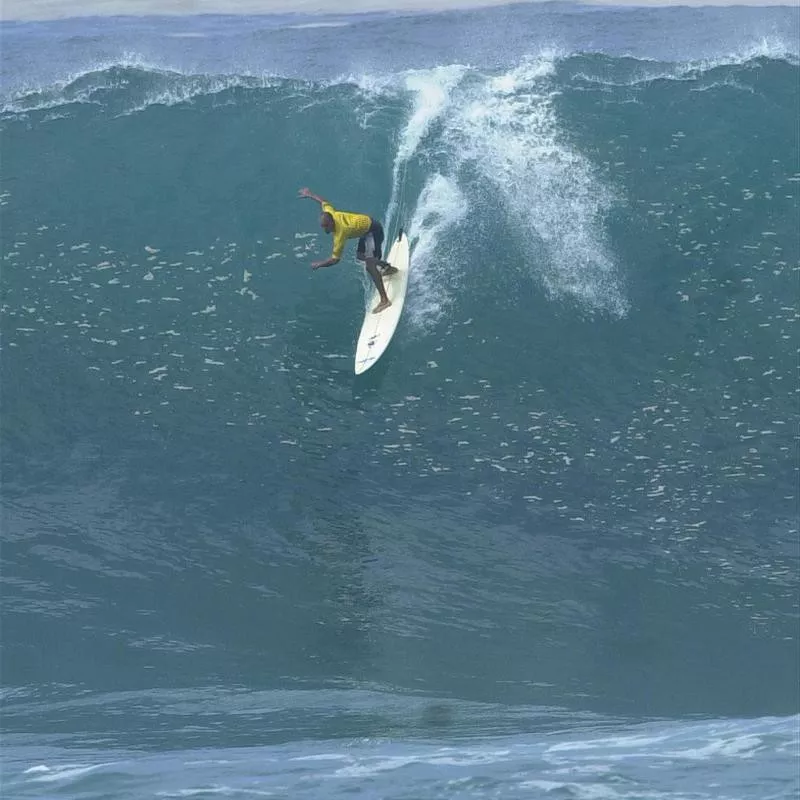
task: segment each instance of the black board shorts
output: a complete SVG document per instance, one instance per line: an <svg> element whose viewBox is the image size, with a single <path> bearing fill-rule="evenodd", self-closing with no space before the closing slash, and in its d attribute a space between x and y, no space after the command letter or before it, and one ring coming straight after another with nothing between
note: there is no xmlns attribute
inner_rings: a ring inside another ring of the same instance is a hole
<svg viewBox="0 0 800 800"><path fill-rule="evenodd" d="M371 218L371 224L367 233L363 236L359 238L357 245L357 257L363 257L367 256L382 259L382 246L384 239L384 231L381 223Z"/></svg>

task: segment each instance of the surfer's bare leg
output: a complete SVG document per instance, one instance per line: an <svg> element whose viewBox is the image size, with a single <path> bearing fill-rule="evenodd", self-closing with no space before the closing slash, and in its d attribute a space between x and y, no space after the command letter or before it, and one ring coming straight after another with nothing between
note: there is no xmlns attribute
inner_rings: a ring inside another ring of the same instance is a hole
<svg viewBox="0 0 800 800"><path fill-rule="evenodd" d="M380 270L378 268L378 259L371 257L364 257L366 270L372 279L378 291L380 297L380 301L373 310L373 313L378 313L391 305L391 302L388 297L384 286Z"/></svg>

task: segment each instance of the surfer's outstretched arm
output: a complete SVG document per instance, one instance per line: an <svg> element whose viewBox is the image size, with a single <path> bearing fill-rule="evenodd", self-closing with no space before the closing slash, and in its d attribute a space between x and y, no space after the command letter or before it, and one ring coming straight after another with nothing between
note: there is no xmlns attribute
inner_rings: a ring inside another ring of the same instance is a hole
<svg viewBox="0 0 800 800"><path fill-rule="evenodd" d="M306 197L314 200L321 205L325 204L326 202L323 198L310 191L307 187L303 187L298 191L298 196L302 198Z"/></svg>

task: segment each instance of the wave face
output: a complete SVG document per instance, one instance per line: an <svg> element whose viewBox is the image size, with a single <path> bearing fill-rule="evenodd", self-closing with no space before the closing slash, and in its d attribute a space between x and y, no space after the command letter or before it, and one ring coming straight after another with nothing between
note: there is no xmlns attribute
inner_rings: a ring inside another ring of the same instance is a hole
<svg viewBox="0 0 800 800"><path fill-rule="evenodd" d="M798 610L797 459L798 95L797 9L595 9L557 4L414 16L136 19L3 25L1 390L4 726L11 738L3 767L19 797L55 790L87 797L197 794L287 792L329 798L370 784L380 796L683 796L796 797ZM407 306L391 350L362 380L351 373L367 283L351 249L336 268L312 273L309 262L330 252L313 204L295 197L305 184L342 207L381 217L390 233L404 225L414 248Z"/></svg>

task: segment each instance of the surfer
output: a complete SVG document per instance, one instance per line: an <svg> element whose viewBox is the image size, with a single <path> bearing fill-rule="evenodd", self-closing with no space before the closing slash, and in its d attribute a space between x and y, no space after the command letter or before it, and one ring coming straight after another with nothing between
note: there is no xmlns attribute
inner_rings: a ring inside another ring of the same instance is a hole
<svg viewBox="0 0 800 800"><path fill-rule="evenodd" d="M381 223L367 215L337 210L325 200L304 187L299 190L299 197L311 198L321 205L320 225L328 234L333 233L334 237L332 255L327 260L311 262L312 270L329 267L339 262L347 239L358 238L356 258L365 263L365 268L376 287L381 301L373 308L373 313L379 313L391 305L384 286L383 279L397 272L396 268L382 259L382 247L384 232Z"/></svg>

